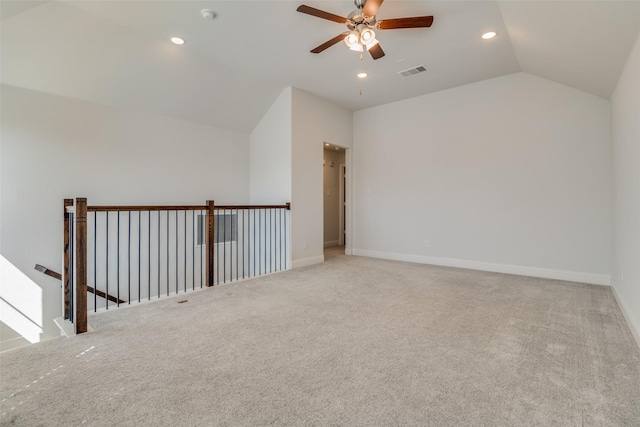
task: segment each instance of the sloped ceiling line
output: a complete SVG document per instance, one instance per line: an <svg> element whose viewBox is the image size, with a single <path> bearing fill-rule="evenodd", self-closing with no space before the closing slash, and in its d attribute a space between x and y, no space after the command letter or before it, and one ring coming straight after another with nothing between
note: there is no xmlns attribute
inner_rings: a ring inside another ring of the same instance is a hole
<svg viewBox="0 0 640 427"><path fill-rule="evenodd" d="M21 1L2 0L2 83L116 106L139 109L249 133L286 86L298 87L353 111L513 73L523 71L608 99L640 29L640 1L385 1L378 14L378 19L428 15L435 16L432 28L378 31L386 56L374 62L366 55L364 61L340 43L317 55L309 52L312 48L345 30L342 25L295 12L301 3L345 17L354 7L350 0L250 1ZM397 72L422 63L429 71L405 80ZM200 11L205 8L217 11L218 17L212 21L203 20ZM176 34L188 40L182 47L172 45L168 39ZM498 32L498 38L486 41L479 36L490 29ZM355 76L361 69L369 75L362 81Z"/></svg>

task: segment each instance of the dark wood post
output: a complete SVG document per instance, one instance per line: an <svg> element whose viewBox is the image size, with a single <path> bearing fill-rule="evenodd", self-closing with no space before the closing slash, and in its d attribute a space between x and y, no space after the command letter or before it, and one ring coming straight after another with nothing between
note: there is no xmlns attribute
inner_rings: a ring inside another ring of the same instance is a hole
<svg viewBox="0 0 640 427"><path fill-rule="evenodd" d="M207 286L214 286L214 257L215 235L214 230L215 222L215 205L213 199L206 202L208 206L207 223L207 246L208 258L206 274L207 278Z"/></svg>
<svg viewBox="0 0 640 427"><path fill-rule="evenodd" d="M73 206L73 199L64 199L64 226L63 245L64 251L63 268L64 282L63 286L64 308L64 319L70 319L70 274L72 273L70 270L70 216L67 210L68 207Z"/></svg>
<svg viewBox="0 0 640 427"><path fill-rule="evenodd" d="M75 295L76 299L75 308L75 328L77 334L87 332L87 198L76 198L76 209L75 213L76 229L76 284Z"/></svg>

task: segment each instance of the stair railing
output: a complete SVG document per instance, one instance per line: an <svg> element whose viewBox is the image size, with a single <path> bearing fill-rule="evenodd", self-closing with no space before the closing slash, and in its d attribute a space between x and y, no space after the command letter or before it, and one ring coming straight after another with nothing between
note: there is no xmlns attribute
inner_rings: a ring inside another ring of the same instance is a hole
<svg viewBox="0 0 640 427"><path fill-rule="evenodd" d="M241 280L290 268L289 231L290 202L283 205L240 205L216 206L212 200L203 205L181 206L88 206L86 198L64 199L64 216L63 297L64 317L74 323L76 333L87 332L87 311L107 310L111 307L147 301L218 284ZM86 292L91 292L94 296L88 300Z"/></svg>

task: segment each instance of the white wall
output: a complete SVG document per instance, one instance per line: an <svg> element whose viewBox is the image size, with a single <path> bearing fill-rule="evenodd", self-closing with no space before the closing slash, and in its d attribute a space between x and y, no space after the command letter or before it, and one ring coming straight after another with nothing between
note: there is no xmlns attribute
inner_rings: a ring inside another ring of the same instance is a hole
<svg viewBox="0 0 640 427"><path fill-rule="evenodd" d="M279 204L291 201L291 159L292 133L291 129L292 113L292 90L290 86L283 91L252 132L250 136L250 201L254 204Z"/></svg>
<svg viewBox="0 0 640 427"><path fill-rule="evenodd" d="M353 124L351 112L305 91L294 88L292 109L293 113L292 128L292 252L293 266L297 267L324 261L323 250L323 150L325 142L347 148L352 146L352 134Z"/></svg>
<svg viewBox="0 0 640 427"><path fill-rule="evenodd" d="M630 326L640 346L640 34L619 79L612 100L613 193L614 219L613 240L613 287Z"/></svg>
<svg viewBox="0 0 640 427"><path fill-rule="evenodd" d="M2 85L1 90L2 117L1 202L1 233L0 245L2 268L1 284L2 318L12 314L25 326L46 336L58 335L58 331L51 320L61 314L61 292L59 282L35 271L34 266L37 262L60 272L62 244L63 198L86 196L90 204L198 204L212 198L218 203L247 203L249 198L249 135L198 124L135 111L118 110L68 98Z"/></svg>
<svg viewBox="0 0 640 427"><path fill-rule="evenodd" d="M356 112L354 116L354 253L365 255L596 283L608 283L610 271L611 211L611 170L609 101L524 73L510 75L374 108Z"/></svg>

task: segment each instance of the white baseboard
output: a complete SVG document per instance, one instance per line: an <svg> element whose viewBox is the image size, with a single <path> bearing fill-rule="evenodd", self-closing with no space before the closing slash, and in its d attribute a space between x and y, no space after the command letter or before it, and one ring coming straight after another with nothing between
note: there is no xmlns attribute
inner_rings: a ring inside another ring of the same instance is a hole
<svg viewBox="0 0 640 427"><path fill-rule="evenodd" d="M54 323L59 327L62 335L66 337L72 337L76 335L75 330L74 324L69 321L68 319L64 319L64 317L59 317L54 319Z"/></svg>
<svg viewBox="0 0 640 427"><path fill-rule="evenodd" d="M336 240L332 241L324 242L324 248L336 246L340 245L339 244L339 240Z"/></svg>
<svg viewBox="0 0 640 427"><path fill-rule="evenodd" d="M32 344L29 341L22 337L17 337L1 341L0 342L0 353L27 346Z"/></svg>
<svg viewBox="0 0 640 427"><path fill-rule="evenodd" d="M640 348L640 323L633 317L632 313L627 306L621 299L618 294L614 282L610 287L617 303L634 338L639 348Z"/></svg>
<svg viewBox="0 0 640 427"><path fill-rule="evenodd" d="M605 275L559 270L504 264L491 263L456 259L424 256L357 249L353 249L353 255L365 256L375 258L385 259L426 264L494 272L568 281L609 286L611 279L609 275Z"/></svg>
<svg viewBox="0 0 640 427"><path fill-rule="evenodd" d="M294 269L308 266L323 263L324 261L324 257L322 254L321 256L311 257L292 261L292 268Z"/></svg>
<svg viewBox="0 0 640 427"><path fill-rule="evenodd" d="M62 317L54 318L54 323L59 327L62 335L68 338L76 336L75 329L75 325L69 320ZM92 332L93 328L87 323L87 332Z"/></svg>

